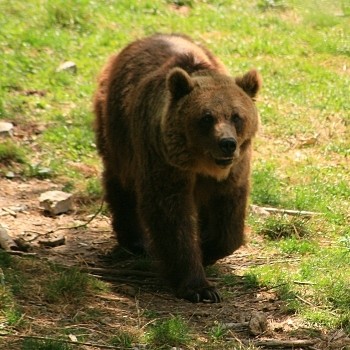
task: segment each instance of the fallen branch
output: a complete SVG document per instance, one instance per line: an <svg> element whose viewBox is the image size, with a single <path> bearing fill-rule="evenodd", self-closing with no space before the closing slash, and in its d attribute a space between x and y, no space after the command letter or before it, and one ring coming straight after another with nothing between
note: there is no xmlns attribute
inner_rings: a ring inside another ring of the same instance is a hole
<svg viewBox="0 0 350 350"><path fill-rule="evenodd" d="M17 217L17 213L12 210L8 208L2 208L3 212L4 211L9 215L13 216L15 218Z"/></svg>
<svg viewBox="0 0 350 350"><path fill-rule="evenodd" d="M321 215L321 213L320 212L316 212L299 210L281 209L269 207L262 207L255 205L251 205L250 207L253 212L259 214L268 214L272 213L279 214L283 214L295 216L312 217L312 216Z"/></svg>
<svg viewBox="0 0 350 350"><path fill-rule="evenodd" d="M299 281L295 280L294 282L293 280L293 283L301 285L316 285L316 283L308 281Z"/></svg>
<svg viewBox="0 0 350 350"><path fill-rule="evenodd" d="M19 249L19 248L14 241L9 235L7 232L7 231L0 223L0 247L1 247L6 251L18 251Z"/></svg>
<svg viewBox="0 0 350 350"><path fill-rule="evenodd" d="M301 340L283 340L271 339L268 339L264 340L254 340L249 342L255 344L253 345L259 347L276 348L280 348L284 349L289 348L305 347L309 347L314 345L318 342L315 340L307 340L309 339Z"/></svg>

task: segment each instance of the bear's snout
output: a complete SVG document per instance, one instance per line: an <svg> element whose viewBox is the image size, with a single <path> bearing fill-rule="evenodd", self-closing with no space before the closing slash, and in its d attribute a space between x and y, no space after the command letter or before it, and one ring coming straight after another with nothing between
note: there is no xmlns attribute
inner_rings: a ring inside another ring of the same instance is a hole
<svg viewBox="0 0 350 350"><path fill-rule="evenodd" d="M227 157L232 157L236 149L237 145L237 141L232 137L227 137L229 138L223 138L219 140L219 147L223 153L224 156Z"/></svg>

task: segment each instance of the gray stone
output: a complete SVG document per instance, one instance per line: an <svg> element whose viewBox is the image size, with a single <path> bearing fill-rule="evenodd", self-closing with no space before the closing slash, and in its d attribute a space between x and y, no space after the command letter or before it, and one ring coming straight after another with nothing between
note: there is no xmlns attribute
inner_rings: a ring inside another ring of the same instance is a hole
<svg viewBox="0 0 350 350"><path fill-rule="evenodd" d="M77 73L77 66L74 62L70 61L67 61L63 63L56 69L56 73L57 72L67 71L73 73Z"/></svg>
<svg viewBox="0 0 350 350"><path fill-rule="evenodd" d="M6 122L1 122L0 120L0 136L4 137L8 137L13 135L13 127L14 127L12 123Z"/></svg>
<svg viewBox="0 0 350 350"><path fill-rule="evenodd" d="M268 326L267 318L266 317L264 313L255 311L254 313L253 311L250 319L248 323L248 328L250 333L255 336L260 335L266 331Z"/></svg>
<svg viewBox="0 0 350 350"><path fill-rule="evenodd" d="M39 198L40 206L43 209L53 215L55 215L67 212L71 210L73 206L72 198L72 194L60 191L49 191L41 194Z"/></svg>
<svg viewBox="0 0 350 350"><path fill-rule="evenodd" d="M6 178L9 179L14 179L15 178L15 174L11 171L8 171L5 175Z"/></svg>

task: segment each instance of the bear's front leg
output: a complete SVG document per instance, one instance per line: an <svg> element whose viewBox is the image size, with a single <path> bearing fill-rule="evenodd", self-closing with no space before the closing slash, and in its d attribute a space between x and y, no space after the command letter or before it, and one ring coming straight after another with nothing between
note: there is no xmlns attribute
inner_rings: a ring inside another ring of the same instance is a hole
<svg viewBox="0 0 350 350"><path fill-rule="evenodd" d="M215 288L207 281L203 265L197 226L197 215L193 197L193 182L184 174L171 168L170 171L157 171L139 183L138 194L139 213L147 236L151 244L151 251L157 260L163 273L174 289L178 297L186 299L192 302L220 302L221 298Z"/></svg>
<svg viewBox="0 0 350 350"><path fill-rule="evenodd" d="M204 266L213 264L218 260L231 254L241 246L245 241L244 226L245 222L247 198L247 189L243 187L230 192L226 195L221 195L215 196L210 200L210 204L202 214L205 218L201 219L204 224L201 233L202 241L201 245L202 249L203 261Z"/></svg>

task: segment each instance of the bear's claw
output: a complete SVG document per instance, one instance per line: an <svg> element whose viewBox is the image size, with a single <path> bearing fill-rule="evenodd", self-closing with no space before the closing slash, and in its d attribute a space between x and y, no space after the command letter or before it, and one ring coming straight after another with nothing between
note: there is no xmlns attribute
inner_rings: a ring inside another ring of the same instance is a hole
<svg viewBox="0 0 350 350"><path fill-rule="evenodd" d="M189 291L188 291L181 296L181 297L194 303L204 302L207 303L218 303L222 302L222 298L218 292L217 291L215 287L205 287L200 290L194 291L195 290Z"/></svg>

